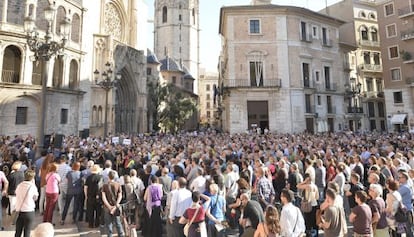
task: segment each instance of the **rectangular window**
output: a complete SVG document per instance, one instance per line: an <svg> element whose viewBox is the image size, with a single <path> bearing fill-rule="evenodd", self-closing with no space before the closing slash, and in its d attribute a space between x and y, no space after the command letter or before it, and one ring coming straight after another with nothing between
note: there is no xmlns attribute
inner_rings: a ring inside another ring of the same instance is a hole
<svg viewBox="0 0 414 237"><path fill-rule="evenodd" d="M61 109L60 124L67 124L68 122L68 109Z"/></svg>
<svg viewBox="0 0 414 237"><path fill-rule="evenodd" d="M176 81L176 76L173 76L172 79L172 83L174 84L178 83Z"/></svg>
<svg viewBox="0 0 414 237"><path fill-rule="evenodd" d="M383 117L381 118L385 117L385 113L384 106L383 102L378 102L378 113L379 117Z"/></svg>
<svg viewBox="0 0 414 237"><path fill-rule="evenodd" d="M366 82L367 91L373 91L373 79L372 78L368 78L367 77Z"/></svg>
<svg viewBox="0 0 414 237"><path fill-rule="evenodd" d="M206 94L206 100L210 100L210 94Z"/></svg>
<svg viewBox="0 0 414 237"><path fill-rule="evenodd" d="M385 14L383 15L388 16L395 14L394 13L394 7L393 3L389 3L391 4L388 4L384 6Z"/></svg>
<svg viewBox="0 0 414 237"><path fill-rule="evenodd" d="M318 95L317 98L317 104L320 105L321 105L321 96Z"/></svg>
<svg viewBox="0 0 414 237"><path fill-rule="evenodd" d="M182 21L182 16L183 15L179 14L179 21Z"/></svg>
<svg viewBox="0 0 414 237"><path fill-rule="evenodd" d="M373 58L375 66L376 65L380 65L380 54L378 53L374 53Z"/></svg>
<svg viewBox="0 0 414 237"><path fill-rule="evenodd" d="M371 63L370 60L371 62L370 56L370 52L365 52L363 53L364 57L364 64L371 64Z"/></svg>
<svg viewBox="0 0 414 237"><path fill-rule="evenodd" d="M398 68L394 68L392 69L391 70L391 80L393 81L397 81L401 80L401 76L400 69Z"/></svg>
<svg viewBox="0 0 414 237"><path fill-rule="evenodd" d="M27 119L28 107L17 107L16 110L16 114L15 123L16 125L20 125L27 124Z"/></svg>
<svg viewBox="0 0 414 237"><path fill-rule="evenodd" d="M209 111L206 112L206 117L209 118L211 117L211 112Z"/></svg>
<svg viewBox="0 0 414 237"><path fill-rule="evenodd" d="M210 85L208 83L206 86L206 91L210 91Z"/></svg>
<svg viewBox="0 0 414 237"><path fill-rule="evenodd" d="M374 102L368 102L368 117L375 117L375 109Z"/></svg>
<svg viewBox="0 0 414 237"><path fill-rule="evenodd" d="M330 81L330 67L326 66L324 68L325 87L326 89L330 89L331 88Z"/></svg>
<svg viewBox="0 0 414 237"><path fill-rule="evenodd" d="M329 113L333 113L332 100L331 96L327 96L327 112Z"/></svg>
<svg viewBox="0 0 414 237"><path fill-rule="evenodd" d="M376 121L374 120L370 120L370 130L372 131L376 129Z"/></svg>
<svg viewBox="0 0 414 237"><path fill-rule="evenodd" d="M206 108L209 109L210 109L210 102L207 102L206 104Z"/></svg>
<svg viewBox="0 0 414 237"><path fill-rule="evenodd" d="M313 113L311 103L311 95L309 94L305 94L305 107L306 111L304 112L309 113Z"/></svg>
<svg viewBox="0 0 414 237"><path fill-rule="evenodd" d="M392 59L399 58L398 46L393 46L388 48L389 50L389 58Z"/></svg>
<svg viewBox="0 0 414 237"><path fill-rule="evenodd" d="M322 42L324 46L329 45L328 36L327 30L324 26L322 29Z"/></svg>
<svg viewBox="0 0 414 237"><path fill-rule="evenodd" d="M312 29L312 37L316 39L318 38L318 30L317 26L313 26Z"/></svg>
<svg viewBox="0 0 414 237"><path fill-rule="evenodd" d="M315 81L318 82L320 81L320 71L315 71Z"/></svg>
<svg viewBox="0 0 414 237"><path fill-rule="evenodd" d="M260 34L260 21L258 20L250 20L250 34Z"/></svg>
<svg viewBox="0 0 414 237"><path fill-rule="evenodd" d="M258 87L263 86L263 66L262 62L256 61L249 63L250 67L250 85L254 87Z"/></svg>
<svg viewBox="0 0 414 237"><path fill-rule="evenodd" d="M400 91L396 92L394 92L393 95L394 102L395 104L402 103L403 103L402 92Z"/></svg>
<svg viewBox="0 0 414 237"><path fill-rule="evenodd" d="M376 87L378 92L382 92L383 91L382 80L383 79L377 79L376 82Z"/></svg>
<svg viewBox="0 0 414 237"><path fill-rule="evenodd" d="M308 40L307 35L307 26L306 22L301 22L301 39L302 41L306 41Z"/></svg>
<svg viewBox="0 0 414 237"><path fill-rule="evenodd" d="M147 75L151 75L152 73L152 69L151 68L147 68Z"/></svg>
<svg viewBox="0 0 414 237"><path fill-rule="evenodd" d="M302 63L302 70L304 85L305 88L309 88L310 86L309 69L309 64L307 63Z"/></svg>

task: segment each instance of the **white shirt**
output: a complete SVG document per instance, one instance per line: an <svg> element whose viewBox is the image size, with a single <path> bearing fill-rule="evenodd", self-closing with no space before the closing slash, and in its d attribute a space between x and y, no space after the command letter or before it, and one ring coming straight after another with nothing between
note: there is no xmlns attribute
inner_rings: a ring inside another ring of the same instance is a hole
<svg viewBox="0 0 414 237"><path fill-rule="evenodd" d="M305 232L306 229L304 219L302 214L300 210L295 206L291 203L289 203L284 205L282 209L280 218L281 234L282 237L297 237L301 234Z"/></svg>
<svg viewBox="0 0 414 237"><path fill-rule="evenodd" d="M199 175L201 176L196 177L192 182L190 186L190 190L197 191L201 193L204 193L205 191L205 186L206 180L203 176Z"/></svg>
<svg viewBox="0 0 414 237"><path fill-rule="evenodd" d="M32 182L28 181L24 181L18 185L16 189L16 211L27 212L34 212L36 207L35 200L38 200L37 199L39 195L36 185Z"/></svg>
<svg viewBox="0 0 414 237"><path fill-rule="evenodd" d="M176 217L180 217L185 213L186 209L190 207L192 203L192 194L188 189L184 188L182 188L175 190L171 191L172 195L171 202L169 217L171 219L175 219Z"/></svg>

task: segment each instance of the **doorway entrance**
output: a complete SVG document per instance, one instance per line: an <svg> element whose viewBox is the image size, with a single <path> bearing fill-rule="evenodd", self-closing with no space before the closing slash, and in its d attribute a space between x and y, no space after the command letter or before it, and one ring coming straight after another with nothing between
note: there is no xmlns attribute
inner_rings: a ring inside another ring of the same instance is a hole
<svg viewBox="0 0 414 237"><path fill-rule="evenodd" d="M268 101L247 101L248 119L248 129L250 129L260 127L262 134L266 128L269 129L268 105Z"/></svg>

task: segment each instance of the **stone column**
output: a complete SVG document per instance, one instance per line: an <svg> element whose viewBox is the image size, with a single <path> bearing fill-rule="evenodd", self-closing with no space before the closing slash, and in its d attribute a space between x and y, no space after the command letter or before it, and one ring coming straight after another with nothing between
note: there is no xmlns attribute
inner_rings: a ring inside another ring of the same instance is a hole
<svg viewBox="0 0 414 237"><path fill-rule="evenodd" d="M8 0L3 0L3 8L2 17L1 21L3 22L7 22L7 14L8 4Z"/></svg>

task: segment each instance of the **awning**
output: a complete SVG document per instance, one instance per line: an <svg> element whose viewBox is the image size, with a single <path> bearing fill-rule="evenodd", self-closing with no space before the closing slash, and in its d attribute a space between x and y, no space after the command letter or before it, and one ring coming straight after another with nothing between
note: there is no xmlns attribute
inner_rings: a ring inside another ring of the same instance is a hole
<svg viewBox="0 0 414 237"><path fill-rule="evenodd" d="M404 120L406 119L407 115L408 114L394 114L391 119L391 124L404 124Z"/></svg>

